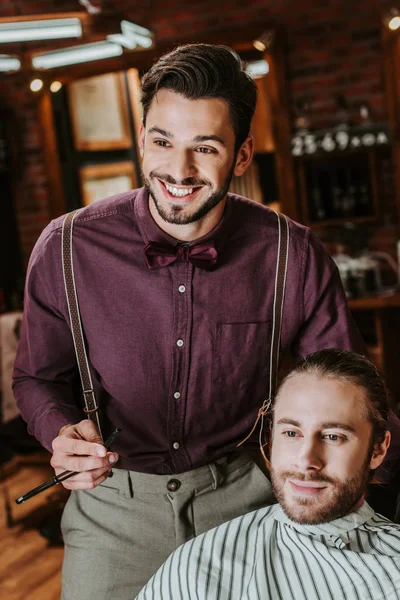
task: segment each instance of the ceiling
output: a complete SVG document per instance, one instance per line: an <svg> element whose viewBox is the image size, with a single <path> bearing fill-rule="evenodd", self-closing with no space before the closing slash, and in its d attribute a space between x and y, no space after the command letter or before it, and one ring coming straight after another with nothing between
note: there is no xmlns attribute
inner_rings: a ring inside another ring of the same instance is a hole
<svg viewBox="0 0 400 600"><path fill-rule="evenodd" d="M271 16L265 5L265 0L105 0L0 0L0 19L20 17L25 21L31 15L83 12L89 17L85 10L93 7L101 9L100 15L95 17L97 25L92 31L91 38L85 38L83 43L104 39L105 33L99 33L104 25L113 29L107 33L118 33L120 24L120 16L153 31L155 42L154 50L132 54L126 51L120 61L112 64L114 69L127 68L133 64L142 69L141 61L147 64L151 64L153 52L154 57L179 43L206 41L213 43L224 43L236 48L240 52L248 49L248 45L272 24ZM29 54L39 50L55 49L66 45L65 40L1 44L0 53L28 57L24 64L30 65ZM74 76L84 76L88 68L84 65L74 68ZM93 73L103 71L102 60L93 66ZM275 3L281 4L288 0L269 0L268 6ZM66 72L62 70L57 74L61 77ZM68 45L80 43L68 41ZM106 65L112 65L108 60Z"/></svg>
<svg viewBox="0 0 400 600"><path fill-rule="evenodd" d="M117 11L126 18L153 31L157 40L167 40L185 38L192 32L195 37L198 32L212 32L220 29L237 28L244 24L258 24L269 21L271 17L270 12L266 7L267 1L257 0L226 0L218 2L214 0L80 0L51 0L0 0L0 18L20 16L25 18L33 14L60 13L81 11L85 10L84 3L90 3L96 7L102 7L103 11ZM289 0L269 0L268 6L281 5Z"/></svg>

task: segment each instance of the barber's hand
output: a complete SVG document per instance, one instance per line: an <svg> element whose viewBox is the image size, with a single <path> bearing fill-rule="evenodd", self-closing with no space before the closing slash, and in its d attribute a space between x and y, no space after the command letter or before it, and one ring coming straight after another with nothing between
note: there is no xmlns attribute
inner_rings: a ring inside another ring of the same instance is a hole
<svg viewBox="0 0 400 600"><path fill-rule="evenodd" d="M104 447L103 442L95 425L91 420L86 419L77 424L64 426L57 437L52 441L53 455L50 462L57 475L65 470L75 471L79 473L61 483L68 490L93 489L101 483L106 480L112 467L117 461L119 457L115 452L108 452Z"/></svg>

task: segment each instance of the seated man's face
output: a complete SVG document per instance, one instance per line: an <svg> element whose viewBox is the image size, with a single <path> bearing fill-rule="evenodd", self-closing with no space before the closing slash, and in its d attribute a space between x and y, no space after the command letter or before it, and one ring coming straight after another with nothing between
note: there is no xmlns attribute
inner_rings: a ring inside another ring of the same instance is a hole
<svg viewBox="0 0 400 600"><path fill-rule="evenodd" d="M293 520L305 524L313 524L327 522L343 516L357 508L362 502L369 478L370 469L376 469L384 458L390 438L389 433L381 447L371 448L372 425L366 418L366 413L363 403L363 390L357 386L337 380L306 374L294 374L281 388L276 403L273 422L271 461L271 476L273 488L278 500L286 514Z"/></svg>

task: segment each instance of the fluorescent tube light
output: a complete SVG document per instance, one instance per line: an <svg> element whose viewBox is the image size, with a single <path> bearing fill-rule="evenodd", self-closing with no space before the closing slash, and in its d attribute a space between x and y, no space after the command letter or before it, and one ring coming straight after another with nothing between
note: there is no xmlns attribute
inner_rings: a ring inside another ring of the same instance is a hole
<svg viewBox="0 0 400 600"><path fill-rule="evenodd" d="M267 61L265 60L261 60L259 61L249 62L246 68L247 73L253 78L258 78L263 76L269 73L269 65Z"/></svg>
<svg viewBox="0 0 400 600"><path fill-rule="evenodd" d="M121 23L121 34L116 34L108 35L107 39L112 42L118 43L131 50L135 49L138 45L144 48L149 48L153 45L152 34L148 29L124 20Z"/></svg>
<svg viewBox="0 0 400 600"><path fill-rule="evenodd" d="M60 50L38 54L32 58L32 66L36 69L47 69L60 67L68 65L92 61L119 56L124 52L121 45L108 42L96 42L94 43L66 48Z"/></svg>
<svg viewBox="0 0 400 600"><path fill-rule="evenodd" d="M142 36L148 37L152 37L152 35L151 31L147 29L129 21L124 20L122 21L121 22L121 30L123 34L127 35L131 34L135 35L136 34Z"/></svg>
<svg viewBox="0 0 400 600"><path fill-rule="evenodd" d="M64 18L62 19L34 20L30 21L17 21L6 23L0 23L0 43L8 43L29 41L46 40L68 38L76 38L82 36L82 27L79 18Z"/></svg>
<svg viewBox="0 0 400 600"><path fill-rule="evenodd" d="M137 44L138 45L144 48L149 48L152 46L153 42L151 38L149 37L137 34L136 33L134 39L136 40Z"/></svg>
<svg viewBox="0 0 400 600"><path fill-rule="evenodd" d="M126 36L122 34L112 34L107 36L107 40L111 42L119 44L124 47L131 50L135 49L137 46L137 42L136 44L135 38Z"/></svg>
<svg viewBox="0 0 400 600"><path fill-rule="evenodd" d="M21 67L21 63L19 59L18 58L6 55L0 55L0 72L4 72L13 71L19 70Z"/></svg>

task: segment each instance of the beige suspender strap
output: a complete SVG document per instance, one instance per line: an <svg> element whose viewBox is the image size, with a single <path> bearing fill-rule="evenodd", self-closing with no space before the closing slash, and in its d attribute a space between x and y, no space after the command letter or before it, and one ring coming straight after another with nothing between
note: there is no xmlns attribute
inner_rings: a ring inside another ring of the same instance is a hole
<svg viewBox="0 0 400 600"><path fill-rule="evenodd" d="M277 384L277 379L279 360L281 334L283 310L286 283L289 247L289 228L286 216L276 212L278 218L279 232L277 265L276 269L275 288L273 314L273 321L272 340L270 356L270 374L269 395L270 399L274 398Z"/></svg>
<svg viewBox="0 0 400 600"><path fill-rule="evenodd" d="M83 334L79 308L77 292L75 283L72 248L73 232L73 228L74 220L79 211L77 210L67 214L63 222L62 231L62 261L65 291L67 300L72 334L82 387L84 402L84 411L87 415L89 419L95 423L102 437L98 411L98 407L92 382Z"/></svg>
<svg viewBox="0 0 400 600"><path fill-rule="evenodd" d="M260 420L259 442L260 449L269 467L269 462L264 452L264 446L267 444L263 441L264 427L264 418L267 416L276 392L280 347L282 321L288 262L289 246L289 226L286 216L276 212L278 220L278 246L274 296L272 338L270 352L269 387L269 392L268 397L263 403L259 410L256 421L251 431L247 437L238 444L239 446L246 442L251 436L255 430Z"/></svg>

